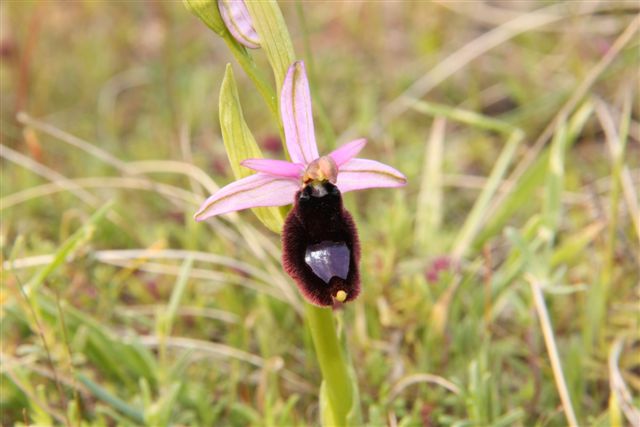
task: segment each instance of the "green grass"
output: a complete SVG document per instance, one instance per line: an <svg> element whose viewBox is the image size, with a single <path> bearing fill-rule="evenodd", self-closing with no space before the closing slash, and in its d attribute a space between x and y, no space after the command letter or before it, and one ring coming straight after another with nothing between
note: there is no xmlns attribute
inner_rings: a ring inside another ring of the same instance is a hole
<svg viewBox="0 0 640 427"><path fill-rule="evenodd" d="M631 1L576 2L516 4L445 2L404 5L385 3L281 3L296 53L304 53L311 77L319 145L324 152L353 137L368 137L364 157L382 160L405 172L410 182L404 189L348 193L344 202L357 220L362 246L362 295L337 315L357 376L364 424L374 426L568 426L626 426L640 415L639 335L640 217L638 205L640 160L638 5ZM178 2L72 3L9 1L0 5L2 19L0 237L2 251L0 407L1 425L202 425L318 425L320 376L300 294L280 266L280 240L247 211L196 224L191 217L205 196L232 180L218 121L218 96L227 63L233 63L244 119L267 157L283 157L276 143L270 152L264 148L280 131L273 121L274 103L266 103L223 42ZM254 52L263 95L273 89L266 54Z"/></svg>

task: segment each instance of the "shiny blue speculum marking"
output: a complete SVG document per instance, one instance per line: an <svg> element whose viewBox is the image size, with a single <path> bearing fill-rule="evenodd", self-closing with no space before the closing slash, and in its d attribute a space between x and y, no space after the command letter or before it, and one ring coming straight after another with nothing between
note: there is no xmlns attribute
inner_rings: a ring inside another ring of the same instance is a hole
<svg viewBox="0 0 640 427"><path fill-rule="evenodd" d="M348 275L350 264L350 251L344 242L338 242L324 241L320 243L308 246L305 252L305 262L312 270L314 274L328 284L333 277L337 277L346 280Z"/></svg>

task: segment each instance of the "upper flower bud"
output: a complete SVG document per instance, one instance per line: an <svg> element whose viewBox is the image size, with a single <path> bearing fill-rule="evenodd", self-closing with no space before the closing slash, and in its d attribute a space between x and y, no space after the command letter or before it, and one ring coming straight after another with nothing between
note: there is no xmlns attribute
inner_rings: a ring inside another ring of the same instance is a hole
<svg viewBox="0 0 640 427"><path fill-rule="evenodd" d="M210 28L216 33L223 36L225 29L225 24L222 19L217 7L215 5L215 0L183 0L185 7L198 17Z"/></svg>
<svg viewBox="0 0 640 427"><path fill-rule="evenodd" d="M260 39L253 25L252 20L244 0L218 0L218 7L221 16L227 28L234 38L245 47L255 49L260 47Z"/></svg>

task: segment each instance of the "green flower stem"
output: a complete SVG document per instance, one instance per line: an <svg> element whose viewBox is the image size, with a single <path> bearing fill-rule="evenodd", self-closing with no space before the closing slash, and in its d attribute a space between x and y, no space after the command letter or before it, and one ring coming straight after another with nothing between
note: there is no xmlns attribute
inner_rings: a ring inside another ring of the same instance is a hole
<svg viewBox="0 0 640 427"><path fill-rule="evenodd" d="M350 378L345 356L341 350L333 314L331 308L321 308L305 302L305 311L308 324L310 329L322 375L324 379L333 421L337 426L348 426L348 417L353 405L353 394L355 385Z"/></svg>
<svg viewBox="0 0 640 427"><path fill-rule="evenodd" d="M258 68L253 60L244 47L242 46L227 32L223 38L235 58L252 81L265 101L277 123L280 123L280 116L278 110L278 102L273 88L268 82L262 71Z"/></svg>
<svg viewBox="0 0 640 427"><path fill-rule="evenodd" d="M357 395L357 384L350 374L349 366L341 347L332 310L327 308L321 308L305 303L305 311L324 382L321 390L322 422L328 425L347 426L352 413L358 413L359 406ZM224 39L236 59L256 86L279 124L281 134L284 146L283 126L278 111L278 99L275 93L279 93L288 68L296 58L290 36L280 9L276 0L265 0L257 2L247 2L248 9L252 17L254 26L261 38L261 46L265 53L273 70L276 86L275 90L262 73L244 47L239 44L227 31L218 32ZM197 0L187 0L188 5L199 4ZM216 21L209 24L214 29Z"/></svg>
<svg viewBox="0 0 640 427"><path fill-rule="evenodd" d="M222 38L225 42L235 58L255 85L267 104L276 121L279 122L278 103L275 92L260 69L256 65L246 48L237 41L225 26L219 11L215 0L183 0L185 7L203 21L211 30Z"/></svg>

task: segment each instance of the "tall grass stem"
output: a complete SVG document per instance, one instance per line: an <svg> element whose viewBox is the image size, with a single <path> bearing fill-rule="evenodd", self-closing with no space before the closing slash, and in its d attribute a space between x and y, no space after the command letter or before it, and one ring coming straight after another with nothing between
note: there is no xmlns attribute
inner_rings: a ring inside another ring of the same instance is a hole
<svg viewBox="0 0 640 427"><path fill-rule="evenodd" d="M564 375L563 370L558 351L553 330L544 298L540 284L537 279L529 275L526 279L529 281L534 301L535 307L540 323L545 343L550 360L555 381L567 422L570 427L578 427L579 425L573 407Z"/></svg>

